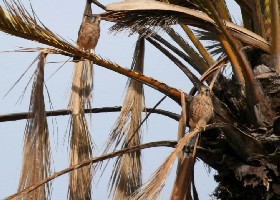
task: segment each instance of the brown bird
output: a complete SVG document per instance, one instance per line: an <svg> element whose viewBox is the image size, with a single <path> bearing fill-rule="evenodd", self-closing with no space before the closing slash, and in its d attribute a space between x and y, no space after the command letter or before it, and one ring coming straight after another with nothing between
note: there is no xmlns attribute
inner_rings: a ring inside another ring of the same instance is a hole
<svg viewBox="0 0 280 200"><path fill-rule="evenodd" d="M97 44L98 40L100 36L100 21L101 17L99 16L87 16L82 24L81 23L80 29L78 35L77 43L80 49L89 50L93 49L94 50Z"/></svg>
<svg viewBox="0 0 280 200"><path fill-rule="evenodd" d="M189 111L189 124L191 129L197 128L201 129L201 128L205 129L206 126L209 121L213 116L214 114L213 105L209 88L205 86L202 86L200 90L196 96L194 96L190 104Z"/></svg>

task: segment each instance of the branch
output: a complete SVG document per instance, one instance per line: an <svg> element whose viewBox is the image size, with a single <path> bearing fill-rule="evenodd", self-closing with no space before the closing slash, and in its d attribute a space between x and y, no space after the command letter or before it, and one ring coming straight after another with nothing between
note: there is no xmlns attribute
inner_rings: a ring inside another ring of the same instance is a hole
<svg viewBox="0 0 280 200"><path fill-rule="evenodd" d="M5 115L0 115L0 122L13 121L27 119L32 118L32 113L28 112L23 112L19 113L13 113ZM178 114L167 111L160 109L146 108L142 111L144 112L148 111L147 112L160 114L168 117L177 121L179 120L179 116ZM116 107L106 107L89 109L85 109L84 113L95 113L114 112L118 112L120 111L122 107L120 106ZM70 115L72 113L71 110L67 109L63 109L65 110L46 111L46 115L47 117L56 116Z"/></svg>
<svg viewBox="0 0 280 200"><path fill-rule="evenodd" d="M5 198L5 200L14 200L18 199L32 191L39 187L56 178L62 175L91 164L92 164L108 159L125 154L137 151L143 149L155 147L173 147L173 148L177 145L177 141L160 141L156 142L152 142L144 144L137 146L127 148L107 154L97 157L91 159L86 161L81 162L75 165L69 167L63 170L57 172L45 179L44 179L33 185L28 187L25 189L17 193L12 195Z"/></svg>

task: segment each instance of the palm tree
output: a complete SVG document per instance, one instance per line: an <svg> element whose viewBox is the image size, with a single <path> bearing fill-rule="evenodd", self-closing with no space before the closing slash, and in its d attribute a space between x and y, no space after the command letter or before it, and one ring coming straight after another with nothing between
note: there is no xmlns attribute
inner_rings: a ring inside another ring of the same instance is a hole
<svg viewBox="0 0 280 200"><path fill-rule="evenodd" d="M0 8L0 30L9 34L51 46L52 48L22 49L20 51L38 51L39 53L34 62L38 60L37 68L34 75L29 112L1 116L1 122L27 118L24 140L24 150L21 176L17 193L7 198L41 199L50 198L50 182L61 175L69 173L69 199L91 199L92 190L91 185L93 173L100 167L105 167L104 161L116 157L110 181L110 193L114 199L154 199L158 197L173 166L178 158L177 172L170 199L199 199L194 182L194 162L199 159L218 172L214 179L219 183L213 194L218 199L276 199L280 197L279 170L279 130L278 105L280 62L280 4L278 0L251 1L235 0L241 9L243 26L234 23L230 14L231 10L224 0L206 0L184 1L177 0L149 1L126 1L109 5L105 7L95 0L87 0L83 17L92 16L90 5L94 3L105 10L100 16L102 20L114 22L111 30L117 32L125 30L138 36L130 70L96 55L92 51L79 48L65 40L43 25L34 13L29 13L20 2L3 0L5 6ZM49 54L60 54L75 59L75 69L71 92L71 98L68 109L47 112L45 107L44 86L44 67ZM122 107L91 108L91 101L93 78L93 65L98 65L128 77L125 99ZM145 46L148 42L173 62L193 84L193 88L189 92L181 91L144 74ZM47 116L71 115L69 136L71 161L69 168L52 174L51 167L51 152ZM95 157L92 152L93 144L86 117L86 113L113 112L117 110L120 114L108 138L102 156ZM178 140L143 143L141 128L152 112L167 116L178 121ZM190 101L203 84L209 86L215 114L206 127L186 131ZM147 148L151 151L158 146L174 147L172 151L146 183L142 183L141 149ZM145 108L143 85L147 85L165 95L153 108ZM183 108L180 115L156 108L167 96ZM230 71L230 75L226 72L226 68ZM143 110L147 114L142 117Z"/></svg>

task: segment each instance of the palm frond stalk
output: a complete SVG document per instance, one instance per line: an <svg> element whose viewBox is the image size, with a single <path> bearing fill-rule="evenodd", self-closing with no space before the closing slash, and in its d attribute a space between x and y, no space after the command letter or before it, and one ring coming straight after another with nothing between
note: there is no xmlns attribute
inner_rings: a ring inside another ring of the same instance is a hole
<svg viewBox="0 0 280 200"><path fill-rule="evenodd" d="M195 35L189 26L185 25L181 25L182 28L188 36L195 46L209 66L213 65L215 61L214 60L213 58L203 45L201 42Z"/></svg>
<svg viewBox="0 0 280 200"><path fill-rule="evenodd" d="M32 91L30 102L30 114L31 118L27 120L24 138L24 144L23 161L21 175L19 184L18 191L20 191L50 176L51 170L51 153L48 127L45 109L44 96L43 92L44 86L44 70L46 59L47 54L42 52L36 59L38 59L38 65L36 70L35 75ZM49 183L45 185L40 187L33 192L28 194L23 197L23 199L29 199L33 200L38 199L50 199L51 186Z"/></svg>
<svg viewBox="0 0 280 200"><path fill-rule="evenodd" d="M270 6L271 14L272 40L271 50L272 58L271 63L272 61L272 66L279 75L280 73L280 46L279 42L280 38L280 2L277 0L271 0Z"/></svg>

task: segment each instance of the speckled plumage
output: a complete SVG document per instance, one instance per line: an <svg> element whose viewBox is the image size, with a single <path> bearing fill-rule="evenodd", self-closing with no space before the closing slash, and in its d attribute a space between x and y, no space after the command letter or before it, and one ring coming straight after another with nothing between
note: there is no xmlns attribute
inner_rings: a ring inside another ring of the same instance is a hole
<svg viewBox="0 0 280 200"><path fill-rule="evenodd" d="M98 40L100 36L100 17L98 16L90 16L92 17L87 17L83 23L82 23L79 31L77 43L79 47L79 48L87 50L93 49L94 50L97 44Z"/></svg>
<svg viewBox="0 0 280 200"><path fill-rule="evenodd" d="M191 128L191 129L198 128L205 128L207 124L212 117L214 113L213 109L213 105L212 100L210 95L210 91L208 87L204 86L202 86L201 89L197 95L198 96L194 96L190 104L189 113L189 124Z"/></svg>

